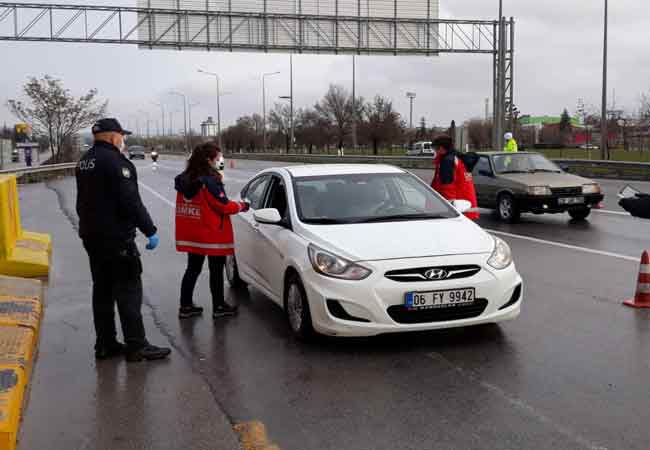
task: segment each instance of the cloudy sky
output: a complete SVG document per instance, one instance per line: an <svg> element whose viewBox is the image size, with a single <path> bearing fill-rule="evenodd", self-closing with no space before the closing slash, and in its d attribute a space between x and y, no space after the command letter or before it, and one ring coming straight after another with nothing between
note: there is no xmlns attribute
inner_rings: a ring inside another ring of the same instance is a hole
<svg viewBox="0 0 650 450"><path fill-rule="evenodd" d="M215 113L214 79L196 73L199 67L222 74L223 90L231 93L222 99L222 119L226 125L245 113L261 112L260 72L281 71L281 75L268 79L268 103L289 92L289 55L242 54L140 50L133 46L112 46L89 44L25 43L0 42L0 123L15 121L4 106L8 98L20 98L22 85L28 76L52 75L61 79L75 95L95 87L110 103L110 112L134 128L136 116L149 112L153 120L160 118L160 111L152 102L165 102L169 109L181 109L181 100L167 95L170 90L186 92L197 105L192 110L194 125ZM559 114L564 107L575 112L578 97L595 106L600 104L603 0L504 0L505 14L516 18L516 83L515 102L524 114ZM357 58L358 93L368 99L378 93L391 97L406 119L408 115L407 91L417 92L413 117L426 117L428 125L446 125L453 119L458 121L483 115L485 98L491 96L491 57L480 55L444 55L436 58L417 57L365 56ZM650 55L647 50L650 11L644 1L618 0L610 3L610 88L616 90L616 105L634 112L639 94L650 89ZM313 105L333 82L351 88L351 56L296 55L294 59L294 84L296 107ZM491 19L497 16L498 0L441 0L441 18ZM75 3L135 6L135 0L76 0ZM180 127L183 115L176 113L174 127Z"/></svg>

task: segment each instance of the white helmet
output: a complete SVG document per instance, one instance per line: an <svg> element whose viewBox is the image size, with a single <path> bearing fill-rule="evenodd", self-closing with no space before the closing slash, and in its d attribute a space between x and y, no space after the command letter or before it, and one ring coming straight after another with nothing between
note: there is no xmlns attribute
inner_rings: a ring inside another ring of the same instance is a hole
<svg viewBox="0 0 650 450"><path fill-rule="evenodd" d="M506 132L508 133L505 133L504 137L506 141L508 141L512 139L513 139L513 134L510 132Z"/></svg>

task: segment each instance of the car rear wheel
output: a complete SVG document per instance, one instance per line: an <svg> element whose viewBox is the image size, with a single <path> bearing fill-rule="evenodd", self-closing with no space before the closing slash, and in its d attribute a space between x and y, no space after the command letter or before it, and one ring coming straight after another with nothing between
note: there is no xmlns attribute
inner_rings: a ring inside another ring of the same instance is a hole
<svg viewBox="0 0 650 450"><path fill-rule="evenodd" d="M575 220L580 221L584 220L590 215L591 211L592 210L588 207L580 207L582 208L578 208L570 210L569 213L570 217Z"/></svg>
<svg viewBox="0 0 650 450"><path fill-rule="evenodd" d="M234 255L228 255L226 259L225 267L226 277L230 286L235 289L242 288L246 288L247 284L240 278L237 265L236 260Z"/></svg>
<svg viewBox="0 0 650 450"><path fill-rule="evenodd" d="M305 290L299 277L295 274L291 274L287 281L287 287L285 297L285 312L290 329L298 339L306 341L313 337L314 333L309 305Z"/></svg>
<svg viewBox="0 0 650 450"><path fill-rule="evenodd" d="M514 223L518 221L520 217L520 212L514 197L510 194L503 194L499 196L497 208L497 213L500 219L501 220L508 223Z"/></svg>

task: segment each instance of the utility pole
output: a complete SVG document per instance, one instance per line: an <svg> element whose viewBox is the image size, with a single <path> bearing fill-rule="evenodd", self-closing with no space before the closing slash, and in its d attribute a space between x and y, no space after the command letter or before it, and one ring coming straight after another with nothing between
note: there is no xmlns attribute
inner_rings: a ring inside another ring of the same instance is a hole
<svg viewBox="0 0 650 450"><path fill-rule="evenodd" d="M193 103L188 103L188 111L189 131L189 135L190 149L194 148L193 147L192 136L192 107L197 106L201 103L199 102L195 102Z"/></svg>
<svg viewBox="0 0 650 450"><path fill-rule="evenodd" d="M416 97L416 93L411 92L407 92L405 97L409 98L410 102L410 115L409 128L413 130L413 102Z"/></svg>
<svg viewBox="0 0 650 450"><path fill-rule="evenodd" d="M353 148L356 149L358 144L357 139L357 117L356 94L356 57L353 53L352 58L352 109L353 107L352 116L352 132Z"/></svg>
<svg viewBox="0 0 650 450"><path fill-rule="evenodd" d="M294 104L293 81L293 54L290 54L290 119L291 123L290 136L290 145L289 149L290 153L293 153L294 147Z"/></svg>
<svg viewBox="0 0 650 450"><path fill-rule="evenodd" d="M153 104L160 107L161 108L162 116L162 123L161 121L162 127L162 137L166 136L165 135L164 129L165 127L165 108L163 103L153 102L151 103Z"/></svg>
<svg viewBox="0 0 650 450"><path fill-rule="evenodd" d="M607 75L608 41L608 0L605 0L604 5L604 36L603 57L602 104L601 129L601 155L603 160L609 160L608 141L607 107Z"/></svg>
<svg viewBox="0 0 650 450"><path fill-rule="evenodd" d="M184 128L185 141L186 151L189 152L192 150L188 144L188 140L187 119L187 97L185 94L178 92L173 92L175 91L171 92L170 91L170 95L174 95L179 96L183 98L183 106Z"/></svg>
<svg viewBox="0 0 650 450"><path fill-rule="evenodd" d="M489 122L489 98L486 98L485 101L485 121L486 123Z"/></svg>
<svg viewBox="0 0 650 450"><path fill-rule="evenodd" d="M265 81L266 77L276 75L281 73L279 72L273 72L271 73L266 73L262 74L262 96L263 118L263 150L266 150L266 98Z"/></svg>

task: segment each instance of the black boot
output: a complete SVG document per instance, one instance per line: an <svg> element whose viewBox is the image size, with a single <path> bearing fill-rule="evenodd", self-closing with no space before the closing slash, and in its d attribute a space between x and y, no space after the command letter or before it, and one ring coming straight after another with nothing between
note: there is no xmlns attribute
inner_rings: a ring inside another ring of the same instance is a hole
<svg viewBox="0 0 650 450"><path fill-rule="evenodd" d="M120 356L125 353L126 347L121 343L116 341L108 345L96 345L95 350L95 358L99 360L104 360Z"/></svg>
<svg viewBox="0 0 650 450"><path fill-rule="evenodd" d="M167 357L171 354L171 349L164 347L159 347L149 344L148 344L143 347L137 350L132 351L130 350L127 352L126 357L127 362L137 362L145 360L149 361L163 359Z"/></svg>
<svg viewBox="0 0 650 450"><path fill-rule="evenodd" d="M203 314L204 308L193 304L190 306L184 306L180 307L179 312L179 318L183 319L197 316L201 316Z"/></svg>
<svg viewBox="0 0 650 450"><path fill-rule="evenodd" d="M237 314L238 310L237 306L231 306L225 303L219 305L215 305L213 309L213 318L215 319L227 316L233 316Z"/></svg>

